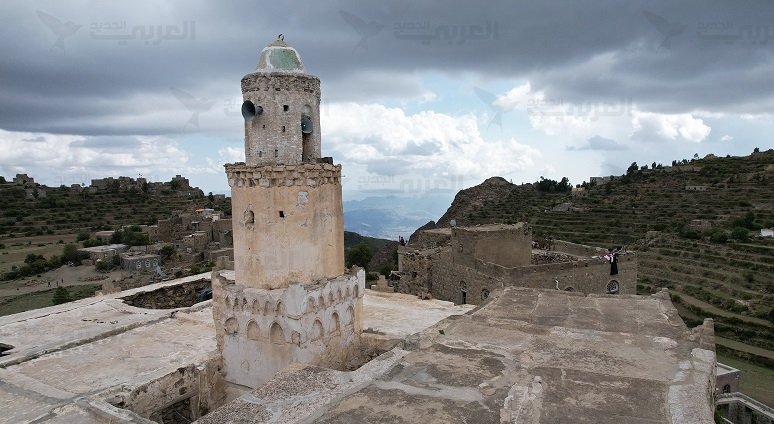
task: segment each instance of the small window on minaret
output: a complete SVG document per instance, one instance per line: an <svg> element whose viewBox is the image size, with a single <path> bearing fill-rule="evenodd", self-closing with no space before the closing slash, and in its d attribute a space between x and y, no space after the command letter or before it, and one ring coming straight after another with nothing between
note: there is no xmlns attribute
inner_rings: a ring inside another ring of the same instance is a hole
<svg viewBox="0 0 774 424"><path fill-rule="evenodd" d="M286 130L285 126L282 126L282 132L285 132Z"/></svg>
<svg viewBox="0 0 774 424"><path fill-rule="evenodd" d="M279 211L279 216L280 218L284 218L285 217L284 212L285 211Z"/></svg>
<svg viewBox="0 0 774 424"><path fill-rule="evenodd" d="M263 153L264 152L260 151L257 153L259 154L259 158L262 158Z"/></svg>
<svg viewBox="0 0 774 424"><path fill-rule="evenodd" d="M289 106L287 105L283 105L283 109L286 113L289 109Z"/></svg>
<svg viewBox="0 0 774 424"><path fill-rule="evenodd" d="M278 156L278 151L276 148L274 154L275 156L273 157L277 158Z"/></svg>
<svg viewBox="0 0 774 424"><path fill-rule="evenodd" d="M265 124L263 124L262 127L262 129L265 129Z"/></svg>

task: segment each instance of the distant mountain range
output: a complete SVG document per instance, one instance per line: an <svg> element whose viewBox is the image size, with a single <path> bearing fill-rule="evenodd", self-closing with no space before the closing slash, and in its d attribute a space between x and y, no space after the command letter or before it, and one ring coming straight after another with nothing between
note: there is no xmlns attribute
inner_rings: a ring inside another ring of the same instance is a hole
<svg viewBox="0 0 774 424"><path fill-rule="evenodd" d="M355 232L365 236L396 240L400 235L407 239L415 229L432 220L436 220L444 214L451 203L456 193L436 194L421 197L404 197L392 195L384 196L374 196L359 200L352 200L343 202L345 230Z"/></svg>

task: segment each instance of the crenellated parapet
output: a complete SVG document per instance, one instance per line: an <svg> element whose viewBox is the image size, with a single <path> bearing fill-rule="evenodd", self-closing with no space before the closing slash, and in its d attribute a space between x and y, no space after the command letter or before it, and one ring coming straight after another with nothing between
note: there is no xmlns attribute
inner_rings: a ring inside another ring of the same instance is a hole
<svg viewBox="0 0 774 424"><path fill-rule="evenodd" d="M262 166L258 167L248 166L243 163L225 164L228 182L230 187L261 187L265 188L297 186L315 187L327 184L341 185L341 165L336 165L324 163L307 163L295 165L284 165Z"/></svg>

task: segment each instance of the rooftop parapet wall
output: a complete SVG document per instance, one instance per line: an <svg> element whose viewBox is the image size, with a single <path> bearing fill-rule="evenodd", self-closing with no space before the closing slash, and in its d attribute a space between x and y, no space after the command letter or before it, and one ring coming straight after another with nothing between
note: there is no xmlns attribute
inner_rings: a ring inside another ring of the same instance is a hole
<svg viewBox="0 0 774 424"><path fill-rule="evenodd" d="M551 250L570 254L583 257L588 257L608 254L607 250L603 248L568 242L560 240L551 240Z"/></svg>

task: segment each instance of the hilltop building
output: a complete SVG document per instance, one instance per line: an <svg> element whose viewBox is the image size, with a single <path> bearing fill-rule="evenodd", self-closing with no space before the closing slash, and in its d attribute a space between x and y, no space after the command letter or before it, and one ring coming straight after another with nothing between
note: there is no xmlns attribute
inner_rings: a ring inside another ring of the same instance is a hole
<svg viewBox="0 0 774 424"><path fill-rule="evenodd" d="M513 225L491 225L423 230L412 244L399 247L398 258L400 280L394 283L397 291L411 294L430 295L438 299L460 303L481 304L493 291L506 287L522 287L604 294L636 294L637 258L633 252L615 253L615 266L611 263L612 253L604 249L556 240L552 240L542 246L533 242L531 229L523 223Z"/></svg>

